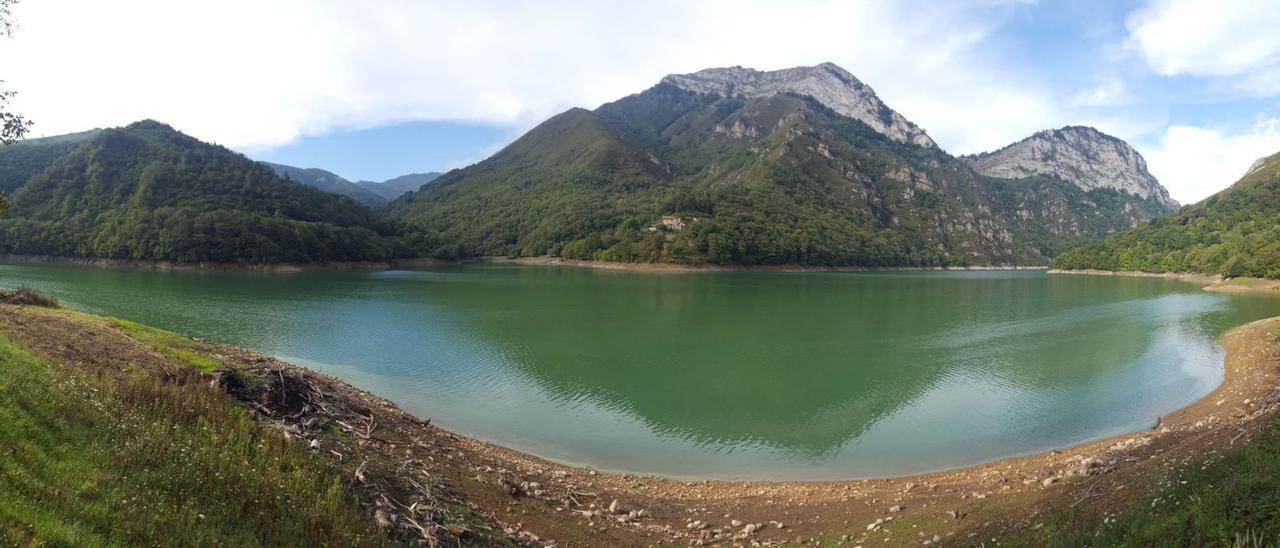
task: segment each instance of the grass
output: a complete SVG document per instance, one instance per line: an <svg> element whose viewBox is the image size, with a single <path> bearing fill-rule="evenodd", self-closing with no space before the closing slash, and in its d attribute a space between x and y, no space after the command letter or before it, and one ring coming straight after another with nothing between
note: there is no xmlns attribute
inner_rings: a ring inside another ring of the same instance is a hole
<svg viewBox="0 0 1280 548"><path fill-rule="evenodd" d="M46 361L14 342L7 333L0 332L0 545L35 546L106 546L153 545L181 538L184 545L205 546L304 545L313 546L382 545L384 537L371 526L353 497L344 490L338 471L325 461L307 454L299 444L261 426L219 392L208 388L196 368L205 369L210 363L185 355L195 352L171 339L178 336L125 324L122 328L153 344L177 345L169 356L175 363L161 373L137 368L87 370Z"/></svg>
<svg viewBox="0 0 1280 548"><path fill-rule="evenodd" d="M136 340L145 344L171 360L188 365L206 373L212 372L223 366L219 361L200 352L207 349L201 343L177 334L121 319L110 318L111 323L123 330Z"/></svg>
<svg viewBox="0 0 1280 548"><path fill-rule="evenodd" d="M1097 510L1081 511L1062 510L1047 515L1044 528L1037 532L1043 539L1002 539L1057 546L1280 546L1280 416L1275 416L1254 435L1249 442L1210 462L1210 457L1177 470L1162 490L1147 498L1140 499L1130 508L1112 508L1116 515L1098 515Z"/></svg>

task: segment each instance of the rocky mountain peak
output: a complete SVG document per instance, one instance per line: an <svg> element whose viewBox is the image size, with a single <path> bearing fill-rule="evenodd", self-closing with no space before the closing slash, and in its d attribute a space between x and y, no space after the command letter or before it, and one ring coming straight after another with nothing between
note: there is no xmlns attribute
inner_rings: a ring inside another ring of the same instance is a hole
<svg viewBox="0 0 1280 548"><path fill-rule="evenodd" d="M766 97L781 93L795 93L811 97L837 113L860 121L888 137L898 141L928 147L937 146L923 130L883 103L871 88L834 63L823 63L812 67L797 67L773 71L760 71L739 66L707 69L690 74L668 75L661 82L694 92L750 98Z"/></svg>
<svg viewBox="0 0 1280 548"><path fill-rule="evenodd" d="M1059 129L1045 130L993 152L963 157L979 173L987 176L1005 178L1018 178L1036 175L1053 176L1074 184L1084 190L1107 188L1125 192L1145 198L1153 198L1171 210L1179 204L1169 196L1168 192L1148 170L1145 160L1139 153L1124 141L1089 127L1069 126Z"/></svg>

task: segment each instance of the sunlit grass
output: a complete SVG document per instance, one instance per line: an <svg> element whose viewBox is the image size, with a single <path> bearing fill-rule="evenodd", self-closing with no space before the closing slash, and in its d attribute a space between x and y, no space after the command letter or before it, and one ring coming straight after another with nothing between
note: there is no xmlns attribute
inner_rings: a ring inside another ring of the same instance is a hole
<svg viewBox="0 0 1280 548"><path fill-rule="evenodd" d="M338 471L292 442L258 424L218 391L206 387L187 359L161 376L148 372L84 371L45 362L0 333L0 545L58 545L75 546L176 544L189 545L378 545L384 538L370 526L353 498L343 489ZM132 333L165 338L173 334L154 333L122 326Z"/></svg>
<svg viewBox="0 0 1280 548"><path fill-rule="evenodd" d="M171 360L191 366L205 372L213 372L223 365L215 359L198 352L205 348L198 342L174 333L154 328L133 322L116 318L109 318L112 323L126 332L135 339L145 344Z"/></svg>

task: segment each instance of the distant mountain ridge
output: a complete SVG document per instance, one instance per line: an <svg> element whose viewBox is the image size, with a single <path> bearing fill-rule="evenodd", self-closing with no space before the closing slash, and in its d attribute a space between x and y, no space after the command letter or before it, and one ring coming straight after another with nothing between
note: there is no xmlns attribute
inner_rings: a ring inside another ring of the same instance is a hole
<svg viewBox="0 0 1280 548"><path fill-rule="evenodd" d="M1102 188L1126 192L1144 198L1152 198L1172 211L1179 205L1149 172L1144 158L1124 141L1090 127L1068 126L1060 129L1045 130L996 151L963 157L978 173L988 176L1013 179L1037 175L1053 176L1072 183L1087 191Z"/></svg>
<svg viewBox="0 0 1280 548"><path fill-rule="evenodd" d="M396 177L379 182L362 180L357 182L356 184L381 196L389 202L409 192L419 190L422 186L431 182L440 177L443 173L437 172L428 172L424 173L412 173Z"/></svg>
<svg viewBox="0 0 1280 548"><path fill-rule="evenodd" d="M357 202L373 208L383 207L402 194L415 190L438 177L440 173L421 173L404 175L381 182L365 181L352 182L334 173L318 168L300 168L292 166L263 161L261 163L270 167L279 175L321 190L350 197Z"/></svg>

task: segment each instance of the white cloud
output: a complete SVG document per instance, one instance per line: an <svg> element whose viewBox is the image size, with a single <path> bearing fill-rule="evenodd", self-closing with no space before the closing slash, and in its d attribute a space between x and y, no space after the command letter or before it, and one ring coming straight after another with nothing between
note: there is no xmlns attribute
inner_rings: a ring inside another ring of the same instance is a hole
<svg viewBox="0 0 1280 548"><path fill-rule="evenodd" d="M1071 96L1069 103L1076 107L1106 107L1123 106L1131 103L1134 99L1127 86L1123 81L1117 78L1110 78L1090 88L1082 90Z"/></svg>
<svg viewBox="0 0 1280 548"><path fill-rule="evenodd" d="M1157 73L1166 76L1183 75L1224 78L1228 87L1258 95L1268 95L1280 92L1280 31L1280 4L1273 0L1157 0L1131 14L1126 23L1129 33L1124 47L1135 52ZM1267 76L1257 77L1260 72Z"/></svg>
<svg viewBox="0 0 1280 548"><path fill-rule="evenodd" d="M1169 189L1174 198L1184 203L1196 202L1231 185L1243 176L1248 167L1259 158L1280 152L1280 118L1260 119L1246 131L1234 133L1212 128L1182 125L1169 126L1153 146L1148 148L1144 155L1148 162L1150 171Z"/></svg>
<svg viewBox="0 0 1280 548"><path fill-rule="evenodd" d="M20 94L15 106L37 122L36 133L48 134L121 124L146 117L159 119L202 138L248 149L281 145L301 135L412 120L450 119L505 124L525 128L569 106L591 107L647 88L668 73L739 64L768 69L833 60L872 85L888 103L922 126L949 151L969 152L996 147L1063 119L1050 92L1013 68L1002 65L984 41L1007 14L1022 7L988 0L922 5L891 0L774 2L725 0L618 3L529 1L393 0L369 3L334 0L231 0L220 2L33 0L16 6L21 27L13 40L0 41L0 73Z"/></svg>

